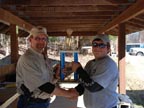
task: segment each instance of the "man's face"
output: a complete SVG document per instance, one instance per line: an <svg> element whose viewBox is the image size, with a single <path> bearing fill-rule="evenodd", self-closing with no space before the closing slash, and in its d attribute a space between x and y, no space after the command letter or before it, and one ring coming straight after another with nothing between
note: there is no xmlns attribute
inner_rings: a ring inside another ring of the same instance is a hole
<svg viewBox="0 0 144 108"><path fill-rule="evenodd" d="M30 39L31 45L32 48L38 52L42 52L45 47L47 42L47 38L45 34L40 34L37 36L33 37L33 35Z"/></svg>
<svg viewBox="0 0 144 108"><path fill-rule="evenodd" d="M107 55L108 51L109 53L109 48L108 50L107 44L106 44L101 40L96 41L98 40L92 42L92 51L96 59L102 58Z"/></svg>

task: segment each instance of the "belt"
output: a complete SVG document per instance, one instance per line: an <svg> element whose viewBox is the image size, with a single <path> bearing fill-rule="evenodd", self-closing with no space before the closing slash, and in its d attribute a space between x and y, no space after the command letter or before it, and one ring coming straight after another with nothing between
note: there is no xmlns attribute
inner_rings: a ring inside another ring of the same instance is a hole
<svg viewBox="0 0 144 108"><path fill-rule="evenodd" d="M20 99L21 98L27 101L28 102L38 103L42 103L49 102L50 101L49 97L48 99L43 99L30 97L25 95L20 95Z"/></svg>
<svg viewBox="0 0 144 108"><path fill-rule="evenodd" d="M43 99L30 97L29 100L31 102L40 103L44 103L49 102L49 99Z"/></svg>
<svg viewBox="0 0 144 108"><path fill-rule="evenodd" d="M113 106L115 107L111 107L113 108L117 108L117 106Z"/></svg>

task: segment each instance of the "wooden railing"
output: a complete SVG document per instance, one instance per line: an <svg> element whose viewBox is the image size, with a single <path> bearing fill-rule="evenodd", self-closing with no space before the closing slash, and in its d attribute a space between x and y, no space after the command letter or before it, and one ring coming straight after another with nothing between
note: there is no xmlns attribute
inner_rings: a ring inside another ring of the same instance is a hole
<svg viewBox="0 0 144 108"><path fill-rule="evenodd" d="M16 64L8 64L10 65L6 65L2 67L0 67L0 81L3 81L7 75L12 74L16 72ZM9 106L13 106L11 107L16 108L16 105L15 105L17 101L17 99L19 95L20 94L15 93L17 94L13 94L13 96L12 96L5 101L1 106L0 104L0 108L8 108ZM5 89L7 89L6 87Z"/></svg>
<svg viewBox="0 0 144 108"><path fill-rule="evenodd" d="M8 64L10 65L6 65L2 67L0 67L0 82L1 80L1 79L5 77L7 75L15 72L16 68L16 64Z"/></svg>
<svg viewBox="0 0 144 108"><path fill-rule="evenodd" d="M7 107L12 106L12 108L16 108L16 105L17 101L16 101L19 96L19 94L17 93L15 94L3 103L0 107L1 108L9 108Z"/></svg>

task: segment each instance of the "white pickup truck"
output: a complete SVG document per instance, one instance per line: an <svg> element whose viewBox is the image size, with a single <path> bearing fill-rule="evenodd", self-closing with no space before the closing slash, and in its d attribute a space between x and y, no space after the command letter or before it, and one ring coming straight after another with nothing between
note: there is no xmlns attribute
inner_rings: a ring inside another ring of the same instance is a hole
<svg viewBox="0 0 144 108"><path fill-rule="evenodd" d="M84 54L84 55L88 54L92 54L92 46L82 46L81 51L80 49L80 53Z"/></svg>
<svg viewBox="0 0 144 108"><path fill-rule="evenodd" d="M144 48L143 48L133 47L135 48L130 48L129 53L130 55L143 56L144 56Z"/></svg>

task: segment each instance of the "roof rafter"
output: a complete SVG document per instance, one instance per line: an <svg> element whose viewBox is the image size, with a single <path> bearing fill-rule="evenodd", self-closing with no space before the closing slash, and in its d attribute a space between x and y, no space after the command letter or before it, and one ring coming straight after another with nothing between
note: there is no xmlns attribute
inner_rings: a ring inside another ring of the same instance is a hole
<svg viewBox="0 0 144 108"><path fill-rule="evenodd" d="M77 6L79 5L75 6L42 6L44 7L38 6L22 6L24 7L14 6L9 5L4 7L9 8L10 8L15 11L21 11L28 12L39 11L43 12L41 11L52 12L96 12L101 10L102 11L114 11L112 10L120 11L123 9L118 6L108 5L95 5L93 6L89 5Z"/></svg>
<svg viewBox="0 0 144 108"><path fill-rule="evenodd" d="M13 4L17 5L21 4L26 5L38 6L36 5L51 6L66 6L81 5L116 5L106 0L41 0L41 2L38 0L23 0L25 1L21 0L3 0L5 1L1 1L1 4L7 5L11 5Z"/></svg>
<svg viewBox="0 0 144 108"><path fill-rule="evenodd" d="M5 10L1 8L0 9L0 17L1 21L5 23L6 21L6 24L15 24L22 28L23 29L27 31L28 31L34 26L20 18Z"/></svg>
<svg viewBox="0 0 144 108"><path fill-rule="evenodd" d="M144 8L143 3L144 5L144 0L136 0L138 1L122 13L117 17L110 22L110 23L103 27L104 28L99 29L98 33L102 33L110 30L119 24L129 20L134 17L142 13L143 11L144 13Z"/></svg>

